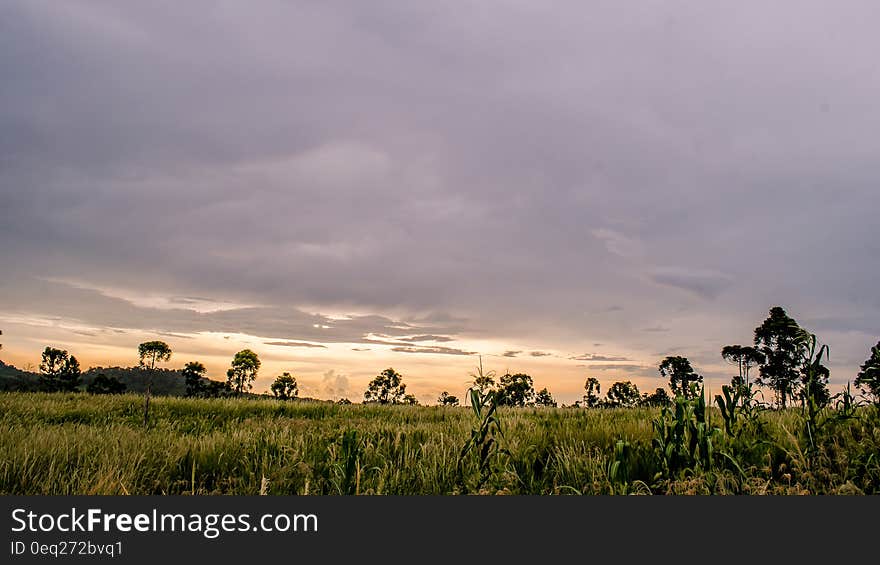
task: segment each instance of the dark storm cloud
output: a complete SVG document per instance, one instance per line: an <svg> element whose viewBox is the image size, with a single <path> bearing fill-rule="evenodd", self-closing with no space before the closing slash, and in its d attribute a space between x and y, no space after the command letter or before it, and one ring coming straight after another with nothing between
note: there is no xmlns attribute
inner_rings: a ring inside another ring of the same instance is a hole
<svg viewBox="0 0 880 565"><path fill-rule="evenodd" d="M880 315L880 252L875 235L880 183L878 17L876 3L738 2L709 6L673 3L559 2L550 9L539 3L286 2L244 3L98 2L11 0L0 6L0 232L2 265L26 288L34 277L53 277L172 297L181 308L142 310L85 296L101 313L15 288L2 310L83 317L114 327L146 326L171 331L244 331L279 339L319 341L385 334L415 344L414 335L528 338L539 333L552 349L555 342L627 343L647 351L753 329L772 304L785 304L803 318L834 318L835 328L874 332ZM339 321L306 313L323 311L401 313ZM192 313L206 302L256 305L220 312ZM662 344L632 341L642 327Z"/></svg>

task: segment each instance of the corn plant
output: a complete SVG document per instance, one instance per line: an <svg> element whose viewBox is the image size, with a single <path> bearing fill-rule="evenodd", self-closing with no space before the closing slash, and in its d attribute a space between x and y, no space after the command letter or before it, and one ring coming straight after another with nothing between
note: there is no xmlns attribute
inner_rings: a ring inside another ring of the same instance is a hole
<svg viewBox="0 0 880 565"><path fill-rule="evenodd" d="M851 387L851 383L847 382L846 388L841 392L836 394L833 398L835 402L835 419L840 420L854 418L856 414L856 409L865 403L861 401L852 393Z"/></svg>
<svg viewBox="0 0 880 565"><path fill-rule="evenodd" d="M754 390L753 385L750 383L737 386L726 385L722 386L722 394L715 396L715 402L721 413L726 434L732 437L739 437L747 430L752 433L758 425L760 412L765 408L764 404L756 400L756 396L760 394L760 390Z"/></svg>
<svg viewBox="0 0 880 565"><path fill-rule="evenodd" d="M331 458L334 461L332 465L333 476L330 481L339 495L359 495L361 471L361 459L363 447L357 436L357 432L353 430L346 430L342 435L337 444L333 444L329 447Z"/></svg>
<svg viewBox="0 0 880 565"><path fill-rule="evenodd" d="M463 446L459 455L457 468L459 487L466 493L467 487L464 475L464 466L471 452L476 453L478 460L479 478L475 486L478 491L489 478L492 472L492 461L507 452L499 446L497 438L504 436L497 414L498 404L495 391L484 392L475 387L471 387L468 391L471 407L476 421L470 432L470 436Z"/></svg>
<svg viewBox="0 0 880 565"><path fill-rule="evenodd" d="M663 477L672 478L688 473L694 473L712 468L714 453L713 438L720 432L719 428L712 426L708 416L703 390L692 382L690 395L677 395L672 406L663 406L660 416L652 421L654 433L652 444L659 457L663 469L655 479Z"/></svg>
<svg viewBox="0 0 880 565"><path fill-rule="evenodd" d="M612 459L609 462L607 468L607 476L613 493L627 494L627 487L629 482L630 468L629 462L632 456L632 446L629 442L622 440L618 440L615 445Z"/></svg>
<svg viewBox="0 0 880 565"><path fill-rule="evenodd" d="M816 434L820 426L819 416L823 408L818 395L818 380L824 369L822 363L823 355L827 362L829 351L828 345L824 344L817 348L817 336L805 332L803 338L806 343L804 358L804 369L805 373L804 386L801 392L802 408L805 419L805 429L809 442L809 449L812 453L816 448Z"/></svg>

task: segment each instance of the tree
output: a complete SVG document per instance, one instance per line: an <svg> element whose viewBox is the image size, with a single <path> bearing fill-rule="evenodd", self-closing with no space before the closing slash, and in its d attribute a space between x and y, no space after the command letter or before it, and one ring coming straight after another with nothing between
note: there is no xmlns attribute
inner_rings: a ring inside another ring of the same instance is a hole
<svg viewBox="0 0 880 565"><path fill-rule="evenodd" d="M406 386L402 381L402 376L392 368L388 368L383 371L370 382L367 389L364 394L364 403L393 404L399 404L403 403L406 396Z"/></svg>
<svg viewBox="0 0 880 565"><path fill-rule="evenodd" d="M536 393L535 398L535 406L553 407L557 407L557 403L551 394L546 387Z"/></svg>
<svg viewBox="0 0 880 565"><path fill-rule="evenodd" d="M280 400L288 400L296 398L298 395L298 387L296 378L286 371L282 375L277 376L270 388L273 395Z"/></svg>
<svg viewBox="0 0 880 565"><path fill-rule="evenodd" d="M601 406L600 389L600 382L594 377L589 377L586 381L584 387L587 394L583 396L583 405L587 408L593 408Z"/></svg>
<svg viewBox="0 0 880 565"><path fill-rule="evenodd" d="M447 392L443 391L440 395L437 401L439 405L444 406L459 406L459 399L455 396L451 395Z"/></svg>
<svg viewBox="0 0 880 565"><path fill-rule="evenodd" d="M126 389L126 385L120 381L117 377L109 377L105 374L102 373L97 375L93 381L86 387L86 392L93 394L120 394L124 393Z"/></svg>
<svg viewBox="0 0 880 565"><path fill-rule="evenodd" d="M40 366L40 384L42 389L49 392L72 392L77 390L81 379L81 372L78 360L65 350L46 347L42 354Z"/></svg>
<svg viewBox="0 0 880 565"><path fill-rule="evenodd" d="M520 373L513 374L507 373L501 377L499 385L497 401L498 405L517 406L524 406L533 402L535 394L532 377L526 374Z"/></svg>
<svg viewBox="0 0 880 565"><path fill-rule="evenodd" d="M614 382L606 394L608 406L616 407L629 407L636 406L640 401L641 397L637 386L629 381L623 382Z"/></svg>
<svg viewBox="0 0 880 565"><path fill-rule="evenodd" d="M662 376L669 379L670 388L674 395L688 398L692 396L693 392L690 386L691 383L699 383L703 381L703 377L695 372L687 358L679 356L668 356L659 364L659 371Z"/></svg>
<svg viewBox="0 0 880 565"><path fill-rule="evenodd" d="M807 345L803 336L803 330L794 319L790 318L782 307L771 307L768 318L754 331L754 345L765 357L765 361L760 366L760 375L757 381L759 385L771 388L775 393L778 405L784 409L788 399L794 397L795 389L801 376L802 363Z"/></svg>
<svg viewBox="0 0 880 565"><path fill-rule="evenodd" d="M146 427L149 420L149 407L153 375L157 364L163 362L169 361L172 354L170 346L166 343L161 341L148 341L140 344L138 348L139 360L139 367L143 370L147 372L147 384L144 397L143 425Z"/></svg>
<svg viewBox="0 0 880 565"><path fill-rule="evenodd" d="M402 399L402 404L414 406L418 406L419 404L418 400L415 395L411 394L405 394L403 400Z"/></svg>
<svg viewBox="0 0 880 565"><path fill-rule="evenodd" d="M204 390L204 395L209 398L220 398L230 396L233 392L232 388L227 381L218 381L207 379Z"/></svg>
<svg viewBox="0 0 880 565"><path fill-rule="evenodd" d="M205 396L207 391L207 384L205 381L206 368L201 362L194 361L187 363L182 371L182 375L184 376L186 385L186 397L194 397Z"/></svg>
<svg viewBox="0 0 880 565"><path fill-rule="evenodd" d="M654 393L651 394L643 393L641 403L646 406L659 407L670 404L672 401L665 388L656 388Z"/></svg>
<svg viewBox="0 0 880 565"><path fill-rule="evenodd" d="M245 349L235 354L230 368L227 372L227 382L232 390L234 390L237 395L241 395L245 389L251 390L255 379L261 364L258 355L250 349Z"/></svg>
<svg viewBox="0 0 880 565"><path fill-rule="evenodd" d="M721 354L723 359L729 363L738 366L738 375L732 379L731 384L735 387L744 387L747 391L749 388L749 372L751 368L763 364L766 360L765 355L753 347L738 345L729 345L722 348Z"/></svg>
<svg viewBox="0 0 880 565"><path fill-rule="evenodd" d="M880 341L872 348L870 356L860 368L860 370L854 382L856 386L874 397L874 403L880 403Z"/></svg>

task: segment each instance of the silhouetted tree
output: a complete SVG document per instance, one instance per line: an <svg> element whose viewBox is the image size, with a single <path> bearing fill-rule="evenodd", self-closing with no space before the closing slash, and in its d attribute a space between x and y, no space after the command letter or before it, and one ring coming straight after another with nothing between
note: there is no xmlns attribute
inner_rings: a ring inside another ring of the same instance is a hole
<svg viewBox="0 0 880 565"><path fill-rule="evenodd" d="M765 361L760 366L760 375L757 380L758 384L771 388L775 393L778 405L782 408L786 407L788 398L792 398L801 375L802 364L807 345L803 336L803 331L796 321L788 316L783 308L776 306L771 309L768 318L756 329L754 335L754 345L765 357Z"/></svg>
<svg viewBox="0 0 880 565"><path fill-rule="evenodd" d="M245 349L236 353L230 367L227 371L227 382L232 390L239 396L246 390L251 390L255 379L261 365L261 361L256 353L249 349Z"/></svg>
<svg viewBox="0 0 880 565"><path fill-rule="evenodd" d="M459 400L456 396L450 395L447 391L443 391L438 398L438 404L442 406L459 406Z"/></svg>
<svg viewBox="0 0 880 565"><path fill-rule="evenodd" d="M161 341L151 341L142 343L138 346L139 362L140 368L147 373L147 385L145 390L144 401L143 424L146 428L149 420L149 406L153 376L157 363L169 361L172 354L170 346L166 343Z"/></svg>
<svg viewBox="0 0 880 565"><path fill-rule="evenodd" d="M208 384L205 381L206 368L202 363L195 361L187 363L181 372L184 377L186 385L186 397L195 397L206 396L207 388Z"/></svg>
<svg viewBox="0 0 880 565"><path fill-rule="evenodd" d="M513 374L507 373L501 377L498 390L497 405L518 406L523 406L533 403L535 396L532 377L526 374L520 373Z"/></svg>
<svg viewBox="0 0 880 565"><path fill-rule="evenodd" d="M206 380L204 391L204 395L209 398L220 398L227 397L233 394L233 390L229 383L225 381L218 381L207 379Z"/></svg>
<svg viewBox="0 0 880 565"><path fill-rule="evenodd" d="M41 389L50 392L72 392L77 390L80 384L81 374L80 366L76 358L64 350L46 347L42 354L40 366L40 383Z"/></svg>
<svg viewBox="0 0 880 565"><path fill-rule="evenodd" d="M658 407L670 404L672 401L665 388L656 388L654 393L651 394L643 393L641 403L646 406Z"/></svg>
<svg viewBox="0 0 880 565"><path fill-rule="evenodd" d="M880 403L880 341L872 348L870 356L860 368L861 369L854 382L862 391L873 396L874 403Z"/></svg>
<svg viewBox="0 0 880 565"><path fill-rule="evenodd" d="M409 394L405 394L403 400L402 399L402 404L415 406L419 405L419 402L415 395Z"/></svg>
<svg viewBox="0 0 880 565"><path fill-rule="evenodd" d="M350 400L346 398L341 398L335 403L338 405L350 405L352 404Z"/></svg>
<svg viewBox="0 0 880 565"><path fill-rule="evenodd" d="M116 377L109 377L105 374L102 373L97 375L91 383L86 387L86 391L91 394L120 394L124 393L127 387Z"/></svg>
<svg viewBox="0 0 880 565"><path fill-rule="evenodd" d="M364 394L364 403L393 404L402 404L406 395L406 386L402 381L402 376L392 368L388 368L383 371L370 382L367 389Z"/></svg>
<svg viewBox="0 0 880 565"><path fill-rule="evenodd" d="M593 377L590 377L586 380L584 388L586 393L583 397L583 405L587 408L592 408L599 407L602 401L600 395L600 385L599 380Z"/></svg>
<svg viewBox="0 0 880 565"><path fill-rule="evenodd" d="M535 406L553 407L557 407L557 403L546 387L536 393L535 398Z"/></svg>
<svg viewBox="0 0 880 565"><path fill-rule="evenodd" d="M744 387L748 390L749 384L749 372L752 367L760 365L766 361L765 355L753 347L738 345L729 345L722 348L721 354L724 360L738 367L738 375L731 380L731 384L735 387Z"/></svg>
<svg viewBox="0 0 880 565"><path fill-rule="evenodd" d="M277 376L270 388L273 395L280 400L287 400L295 398L298 396L298 387L297 382L294 376L287 372L285 372L281 375Z"/></svg>
<svg viewBox="0 0 880 565"><path fill-rule="evenodd" d="M704 378L700 375L696 374L687 358L679 356L668 356L659 364L659 371L662 376L669 379L669 385L674 395L688 398L692 396L691 383L701 383Z"/></svg>
<svg viewBox="0 0 880 565"><path fill-rule="evenodd" d="M606 393L607 401L607 405L615 407L630 407L635 406L640 402L641 398L640 393L636 385L628 381L623 382L614 382Z"/></svg>

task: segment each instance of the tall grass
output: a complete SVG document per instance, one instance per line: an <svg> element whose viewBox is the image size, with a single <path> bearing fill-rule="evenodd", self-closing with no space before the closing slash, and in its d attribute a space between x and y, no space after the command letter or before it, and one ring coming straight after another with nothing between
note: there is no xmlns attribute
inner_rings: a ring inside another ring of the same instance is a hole
<svg viewBox="0 0 880 565"><path fill-rule="evenodd" d="M323 404L272 400L153 398L151 425L143 429L140 395L94 396L81 394L1 393L0 398L0 494L372 494L441 495L461 492L462 477L482 493L530 494L701 493L880 493L880 418L876 407L860 407L851 418L828 419L809 451L803 417L797 410L761 413L761 438L716 434L714 452L727 454L697 468L670 475L652 443L655 433L652 422L660 416L659 408L603 409L498 408L503 435L496 438L504 452L488 474L479 457L461 457L462 449L473 435L474 415L470 408ZM711 421L722 422L719 410L712 409Z"/></svg>

